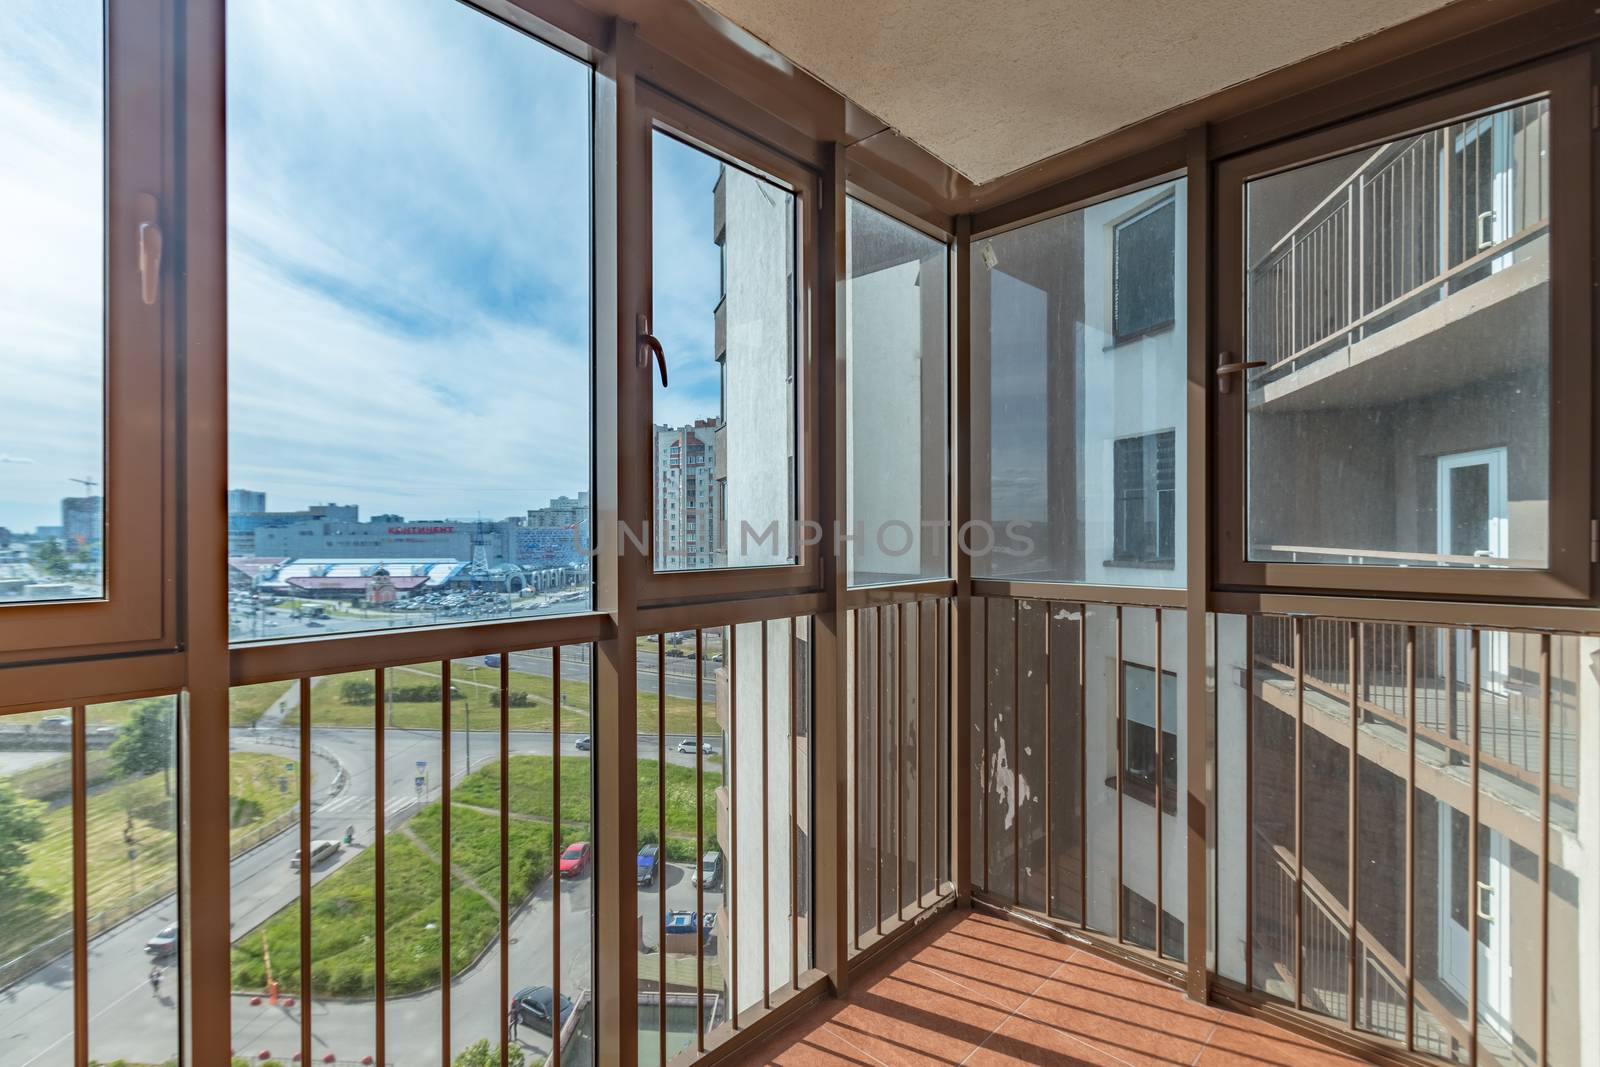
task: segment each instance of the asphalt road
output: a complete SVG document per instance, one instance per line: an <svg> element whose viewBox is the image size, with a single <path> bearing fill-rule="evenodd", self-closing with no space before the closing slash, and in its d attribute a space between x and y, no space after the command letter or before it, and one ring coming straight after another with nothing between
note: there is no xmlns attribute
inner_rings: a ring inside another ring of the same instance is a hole
<svg viewBox="0 0 1600 1067"><path fill-rule="evenodd" d="M158 1063L175 1054L177 1044L176 975L169 965L158 995L147 982L151 964L142 947L149 938L175 920L175 901L170 898L90 942L90 1055L96 1059ZM354 845L312 872L313 886L370 845L376 833L372 734L361 729L314 729L312 762L312 839L341 838L353 826ZM8 1067L69 1067L72 1055L72 972L69 958L59 960L0 994L0 1041ZM289 866L299 836L284 833L237 857L232 864L231 924L238 937L298 897L300 876ZM385 731L384 824L391 830L440 793L438 733L391 729ZM388 1061L396 1067L439 1064L441 996L438 990L387 1002ZM490 952L474 969L452 980L452 1054L495 1032L502 1016L497 954ZM552 906L548 879L512 918L510 958L513 987L551 982ZM372 1052L375 1014L371 1004L313 999L310 1012L315 1060L328 1053L351 1063ZM266 1050L287 1058L298 1048L301 1005L250 1005L248 995L233 998L234 1048L250 1055ZM590 882L586 876L561 886L562 989L572 995L589 986ZM287 765L295 760L296 730L235 730L235 749L284 754L287 788L297 788ZM669 867L665 878L668 908L694 907L689 866ZM551 754L551 734L519 731L508 738L511 753ZM497 735L474 732L470 739L472 768L497 756ZM452 782L468 771L468 732L452 733ZM523 1027L518 1036L530 1053L548 1051L549 1038ZM653 929L656 891L641 889L641 909ZM669 762L692 767L694 756L670 751L678 737L669 737ZM656 738L640 737L640 759L656 757ZM575 736L562 736L562 755L579 755ZM707 892L706 910L718 908L721 894ZM280 720L288 706L279 706L268 720Z"/></svg>

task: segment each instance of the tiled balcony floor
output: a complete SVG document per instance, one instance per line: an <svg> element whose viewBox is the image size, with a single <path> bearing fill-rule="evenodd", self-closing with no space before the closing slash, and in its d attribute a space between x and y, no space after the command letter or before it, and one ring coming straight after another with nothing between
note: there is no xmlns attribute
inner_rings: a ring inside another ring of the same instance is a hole
<svg viewBox="0 0 1600 1067"><path fill-rule="evenodd" d="M1189 1001L1176 989L1088 952L1034 934L998 919L960 910L940 918L914 942L860 977L848 999L824 1001L761 1047L745 1062L801 1065L999 1064L1119 1065L1243 1065L1247 1067L1330 1067L1364 1062L1262 1021Z"/></svg>

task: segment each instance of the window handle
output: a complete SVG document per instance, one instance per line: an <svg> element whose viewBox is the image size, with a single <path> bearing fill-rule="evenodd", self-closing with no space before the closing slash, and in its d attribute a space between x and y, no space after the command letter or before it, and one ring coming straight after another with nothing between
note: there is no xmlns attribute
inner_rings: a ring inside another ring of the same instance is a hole
<svg viewBox="0 0 1600 1067"><path fill-rule="evenodd" d="M668 379L667 362L662 344L650 331L649 316L641 314L638 318L639 345L639 365L648 366L650 354L653 353L658 367L663 388L667 387Z"/></svg>
<svg viewBox="0 0 1600 1067"><path fill-rule="evenodd" d="M1491 883L1480 881L1476 883L1478 899L1476 909L1479 920L1493 923L1496 919L1493 902L1495 893L1495 886Z"/></svg>
<svg viewBox="0 0 1600 1067"><path fill-rule="evenodd" d="M152 194L143 193L138 196L139 219L138 228L138 261L141 278L141 297L145 305L154 305L158 299L161 262L164 242L163 234L158 222L158 203Z"/></svg>
<svg viewBox="0 0 1600 1067"><path fill-rule="evenodd" d="M1215 371L1218 381L1218 391L1225 394L1231 392L1233 377L1249 370L1267 366L1267 362L1263 360L1229 361L1232 356L1232 352L1220 352L1218 358L1226 362L1220 362Z"/></svg>

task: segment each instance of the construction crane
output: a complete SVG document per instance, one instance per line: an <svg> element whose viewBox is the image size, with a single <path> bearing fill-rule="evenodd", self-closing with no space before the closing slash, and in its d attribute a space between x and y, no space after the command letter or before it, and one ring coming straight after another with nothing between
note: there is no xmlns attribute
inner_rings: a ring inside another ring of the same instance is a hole
<svg viewBox="0 0 1600 1067"><path fill-rule="evenodd" d="M85 490L84 496L93 496L93 490L99 483L95 480L91 478L87 478L81 479L73 478L68 480L77 484L83 485Z"/></svg>

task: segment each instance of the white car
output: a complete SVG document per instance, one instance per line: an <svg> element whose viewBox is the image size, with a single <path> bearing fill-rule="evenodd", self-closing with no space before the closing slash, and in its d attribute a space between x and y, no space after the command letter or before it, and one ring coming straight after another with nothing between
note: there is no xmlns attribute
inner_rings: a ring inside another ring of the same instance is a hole
<svg viewBox="0 0 1600 1067"><path fill-rule="evenodd" d="M695 740L691 738L684 738L676 745L676 751L681 754L694 754L696 750ZM703 742L701 747L704 755L713 755L715 752L713 745L709 742Z"/></svg>

